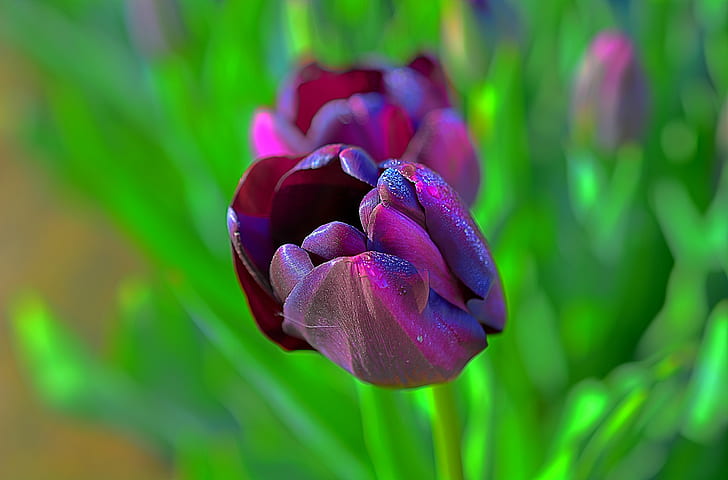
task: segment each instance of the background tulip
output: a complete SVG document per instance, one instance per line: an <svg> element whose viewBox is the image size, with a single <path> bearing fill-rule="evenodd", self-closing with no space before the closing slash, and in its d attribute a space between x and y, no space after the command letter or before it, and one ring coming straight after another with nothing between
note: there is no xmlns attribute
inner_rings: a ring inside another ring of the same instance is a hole
<svg viewBox="0 0 728 480"><path fill-rule="evenodd" d="M622 33L614 31L605 31L595 37L584 56L577 76L572 99L572 125L577 136L584 136L595 139L602 148L613 151L627 142L639 139L644 129L647 115L647 90L644 75L630 39Z"/></svg>
<svg viewBox="0 0 728 480"><path fill-rule="evenodd" d="M314 348L362 380L380 385L404 388L452 380L472 357L486 346L486 332L501 332L506 315L501 284L486 242L456 192L438 175L423 165L394 160L378 165L361 149L340 145L328 145L302 159L272 156L255 163L242 178L229 212L229 227L238 275L259 326L273 340L288 349Z"/></svg>
<svg viewBox="0 0 728 480"><path fill-rule="evenodd" d="M438 62L428 56L419 56L403 67L356 67L347 71L331 71L314 62L298 69L279 94L277 110L260 109L254 116L252 128L252 143L256 158L283 155L302 155L326 144L341 143L362 147L377 161L398 158L425 164L442 175L445 180L457 190L466 204L471 205L476 198L480 181L479 161L466 126L460 117L451 107L445 75Z"/></svg>

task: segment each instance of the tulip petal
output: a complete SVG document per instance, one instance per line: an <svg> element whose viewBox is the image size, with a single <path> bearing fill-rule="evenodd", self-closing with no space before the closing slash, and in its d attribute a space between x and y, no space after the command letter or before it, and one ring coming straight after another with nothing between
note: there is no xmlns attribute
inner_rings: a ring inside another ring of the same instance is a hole
<svg viewBox="0 0 728 480"><path fill-rule="evenodd" d="M316 267L292 290L284 306L284 331L305 340L317 350L362 380L379 385L394 387L412 387L452 380L469 360L486 346L485 333L474 318L445 301L428 288L427 281L410 262L379 252L366 252L354 257L338 258Z"/></svg>
<svg viewBox="0 0 728 480"><path fill-rule="evenodd" d="M360 203L359 210L359 215L360 221L364 231L368 231L369 227L369 219L373 210L381 201L377 188L374 188L366 194Z"/></svg>
<svg viewBox="0 0 728 480"><path fill-rule="evenodd" d="M447 94L448 82L444 70L439 62L433 56L427 55L419 55L409 63L408 67L422 75L430 82L443 92L445 92L444 98L447 98Z"/></svg>
<svg viewBox="0 0 728 480"><path fill-rule="evenodd" d="M301 159L282 157L270 157L258 161L252 164L241 179L228 214L228 226L230 230L231 241L241 257L248 259L251 266L256 271L251 273L264 285L268 284L266 280L260 280L266 276L274 250L271 240L271 223L270 219L275 188L280 180Z"/></svg>
<svg viewBox="0 0 728 480"><path fill-rule="evenodd" d="M505 321L505 312L504 297L498 273L485 239L458 195L439 175L422 165L397 161L390 161L382 163L382 168L393 168L415 185L418 200L424 212L426 229L433 242L438 248L454 275L476 295L485 301L486 305L478 309L479 321L489 328L500 332ZM491 312L495 317L483 317Z"/></svg>
<svg viewBox="0 0 728 480"><path fill-rule="evenodd" d="M424 213L418 199L416 190L410 181L405 178L396 169L386 169L381 175L377 184L379 196L383 202L386 202L405 214L410 218L414 220L422 226L425 227L425 218Z"/></svg>
<svg viewBox="0 0 728 480"><path fill-rule="evenodd" d="M362 253L367 250L366 237L362 232L350 225L336 221L323 225L315 230L304 239L301 245L302 248L326 261L339 257L346 256L353 256Z"/></svg>
<svg viewBox="0 0 728 480"><path fill-rule="evenodd" d="M295 245L289 244L285 244L278 248L275 253L271 262L270 271L271 284L276 295L282 302L287 298L291 291L300 280L314 268L314 266L308 253L303 249ZM278 322L282 320L279 317Z"/></svg>
<svg viewBox="0 0 728 480"><path fill-rule="evenodd" d="M329 145L318 150L302 160L278 181L272 205L271 214L271 230L273 243L278 245L287 243L300 244L307 235L322 224L334 221L339 221L352 225L358 221L358 207L362 198L376 182L377 166L369 156L359 149L344 147L340 145Z"/></svg>
<svg viewBox="0 0 728 480"><path fill-rule="evenodd" d="M428 272L430 287L451 304L467 310L459 282L453 275L444 260L440 252L430 238L425 229L410 218L389 205L382 203L375 207L371 216L367 233L371 241L370 249L396 256L412 263L419 272Z"/></svg>
<svg viewBox="0 0 728 480"><path fill-rule="evenodd" d="M385 101L382 95L375 93L361 95L354 95L350 98L332 101L323 106L314 117L307 135L311 145L324 145L334 143L341 143L361 147L377 161L381 161L391 158L400 158L405 151L414 132L410 121L405 111L401 108Z"/></svg>
<svg viewBox="0 0 728 480"><path fill-rule="evenodd" d="M418 125L425 115L434 110L451 107L447 94L447 90L429 80L428 78L410 67L391 69L385 76L385 81L387 88L388 97L391 101L405 109L409 116L415 121L415 125Z"/></svg>
<svg viewBox="0 0 728 480"><path fill-rule="evenodd" d="M300 69L284 88L279 98L278 109L281 113L292 121L304 134L308 132L314 115L319 111L321 107L332 100L347 98L358 93L383 92L383 80L381 71L374 69L356 69L344 72L333 72L325 69L314 62Z"/></svg>
<svg viewBox="0 0 728 480"><path fill-rule="evenodd" d="M406 161L424 164L439 174L450 185L458 192L466 205L473 205L478 191L480 180L480 167L477 154L464 122L452 109L441 109L429 113L424 119L402 159Z"/></svg>
<svg viewBox="0 0 728 480"><path fill-rule="evenodd" d="M309 150L308 141L298 129L284 117L266 109L259 109L254 115L251 128L251 142L255 158L261 158L275 156L281 156L300 155Z"/></svg>
<svg viewBox="0 0 728 480"><path fill-rule="evenodd" d="M313 349L306 341L283 332L282 324L282 306L269 290L262 287L260 283L254 279L249 270L242 262L238 253L233 251L234 264L238 279L247 299L249 307L260 330L271 340L286 350Z"/></svg>

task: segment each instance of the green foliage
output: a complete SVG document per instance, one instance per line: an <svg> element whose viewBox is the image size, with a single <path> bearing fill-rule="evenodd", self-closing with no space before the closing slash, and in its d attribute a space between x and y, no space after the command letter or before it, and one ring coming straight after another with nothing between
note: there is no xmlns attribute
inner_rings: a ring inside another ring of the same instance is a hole
<svg viewBox="0 0 728 480"><path fill-rule="evenodd" d="M148 279L131 280L119 291L119 313L106 355L92 355L37 297L19 299L12 312L16 347L41 398L52 407L125 430L173 459L182 479L307 478L435 478L429 401L422 391L388 392L358 383L320 356L310 352L283 353L258 333L232 272L224 213L239 177L251 161L247 129L254 108L272 104L280 81L302 55L338 65L373 56L402 62L421 49L441 54L483 159L484 185L473 213L491 242L505 284L510 313L509 325L455 382L466 478L554 479L720 478L728 473L725 451L728 440L728 303L728 159L716 147L718 114L728 94L728 14L724 1L706 0L680 2L555 0L517 2L514 25L501 18L480 19L466 2L160 0L152 4L175 3L181 33L163 49L146 50L134 33L127 2L4 0L0 5L0 37L20 52L34 69L41 94L26 131L58 179L77 188L107 212L149 258L155 269ZM591 38L602 28L622 28L634 38L649 79L651 114L645 141L609 154L571 138L568 125L569 95L577 65ZM510 31L486 32L493 24L514 26ZM469 56L457 57L463 43Z"/></svg>

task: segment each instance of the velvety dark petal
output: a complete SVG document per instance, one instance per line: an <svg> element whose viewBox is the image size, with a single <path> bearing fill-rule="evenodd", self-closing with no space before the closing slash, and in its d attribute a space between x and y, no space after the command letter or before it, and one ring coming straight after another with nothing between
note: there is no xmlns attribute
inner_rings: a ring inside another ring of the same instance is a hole
<svg viewBox="0 0 728 480"><path fill-rule="evenodd" d="M287 298L291 291L300 280L314 268L314 266L308 253L303 249L295 245L289 244L285 244L277 249L272 259L270 269L270 277L273 290L278 299L282 302Z"/></svg>
<svg viewBox="0 0 728 480"><path fill-rule="evenodd" d="M409 64L408 67L416 71L438 87L445 89L447 88L447 79L442 67L435 57L425 54L421 54L413 59Z"/></svg>
<svg viewBox="0 0 728 480"><path fill-rule="evenodd" d="M361 224L364 230L368 232L369 226L369 219L373 210L381 201L377 188L374 188L367 193L364 197L360 203L359 210L359 216Z"/></svg>
<svg viewBox="0 0 728 480"><path fill-rule="evenodd" d="M467 307L471 314L484 326L487 333L497 333L503 331L506 318L506 304L502 284L499 277L492 286L485 300L477 298L470 299L467 303Z"/></svg>
<svg viewBox="0 0 728 480"><path fill-rule="evenodd" d="M300 69L284 88L279 98L278 109L282 114L288 118L304 133L308 132L312 119L321 107L332 100L347 98L357 93L377 92L382 93L384 88L382 71L374 69L356 69L343 72L333 72L325 69L316 63L312 63Z"/></svg>
<svg viewBox="0 0 728 480"><path fill-rule="evenodd" d="M286 243L300 244L307 235L320 225L334 221L339 221L349 224L356 224L358 220L358 207L362 198L376 182L377 166L369 156L359 149L331 145L322 148L302 160L281 179L277 186L272 206L271 221L272 241L278 245Z"/></svg>
<svg viewBox="0 0 728 480"><path fill-rule="evenodd" d="M251 142L255 158L261 158L275 156L282 156L301 155L310 150L308 142L301 132L286 118L269 110L261 109L254 114L251 129Z"/></svg>
<svg viewBox="0 0 728 480"><path fill-rule="evenodd" d="M258 161L252 164L241 179L233 199L228 216L228 227L236 227L230 230L231 241L236 249L256 271L252 272L257 278L266 277L269 266L274 250L271 240L270 218L275 187L280 180L300 159L283 157L270 157Z"/></svg>
<svg viewBox="0 0 728 480"><path fill-rule="evenodd" d="M412 183L404 177L395 169L388 168L380 175L377 186L379 198L405 214L410 218L414 220L422 226L425 227L425 219L424 212L418 200L416 190Z"/></svg>
<svg viewBox="0 0 728 480"><path fill-rule="evenodd" d="M233 256L235 268L239 282L245 293L251 311L258 326L266 336L286 350L299 350L312 348L306 341L283 332L282 325L283 316L282 305L272 294L268 289L264 288L254 279L249 270L241 261L237 252L233 251Z"/></svg>
<svg viewBox="0 0 728 480"><path fill-rule="evenodd" d="M365 235L360 231L352 226L341 222L335 221L323 225L315 230L304 239L301 245L302 248L311 253L316 255L325 261L344 256L353 256L362 253L367 250L366 239Z"/></svg>
<svg viewBox="0 0 728 480"><path fill-rule="evenodd" d="M424 119L402 159L406 161L421 163L435 171L451 186L459 193L465 204L469 206L474 203L479 187L481 174L478 157L465 125L461 118L452 109L443 109L431 112Z"/></svg>
<svg viewBox="0 0 728 480"><path fill-rule="evenodd" d="M364 150L343 145L327 145L318 149L303 159L295 166L294 170L317 169L324 167L332 163L339 163L341 170L348 175L372 186L376 185L379 173L377 164L371 158Z"/></svg>
<svg viewBox="0 0 728 480"><path fill-rule="evenodd" d="M308 132L308 139L312 145L324 145L334 143L341 143L361 147L377 161L402 157L414 133L412 125L405 111L401 108L385 101L382 95L375 93L362 95L354 95L350 98L332 101L324 105L314 117Z"/></svg>
<svg viewBox="0 0 728 480"><path fill-rule="evenodd" d="M437 246L454 275L477 296L486 300L487 308L478 309L480 313L491 312L502 317L486 318L478 318L483 323L497 330L505 321L505 305L498 305L503 303L503 295L498 273L485 239L457 194L441 177L431 170L421 165L399 161L391 161L383 163L382 168L393 168L415 185L418 200L424 212L426 229L433 242ZM488 297L493 291L493 298Z"/></svg>
<svg viewBox="0 0 728 480"><path fill-rule="evenodd" d="M370 240L370 249L389 254L399 257L413 264L420 273L428 272L430 287L451 304L467 310L459 282L450 271L438 249L434 244L425 230L411 218L385 203L381 203L374 209L370 218L369 227L367 234Z"/></svg>
<svg viewBox="0 0 728 480"><path fill-rule="evenodd" d="M316 267L294 288L284 305L284 329L287 333L304 339L321 353L362 380L379 385L394 387L412 387L452 380L469 360L486 346L485 333L474 318L445 301L429 288L426 281L409 262L393 256L377 252L366 252L354 257L339 258Z"/></svg>

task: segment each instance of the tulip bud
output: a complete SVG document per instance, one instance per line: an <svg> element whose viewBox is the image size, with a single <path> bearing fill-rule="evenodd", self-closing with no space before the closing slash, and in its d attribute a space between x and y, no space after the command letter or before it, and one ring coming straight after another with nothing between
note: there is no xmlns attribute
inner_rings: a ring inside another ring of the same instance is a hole
<svg viewBox="0 0 728 480"><path fill-rule="evenodd" d="M133 41L139 51L148 56L153 57L168 53L179 43L183 35L183 26L177 0L127 0L126 5L126 23Z"/></svg>
<svg viewBox="0 0 728 480"><path fill-rule="evenodd" d="M596 141L599 146L608 151L615 151L627 142L639 140L644 129L647 111L647 86L641 66L638 62L632 43L626 36L618 32L608 31L599 34L593 41L583 59L576 80L572 101L572 127L578 140Z"/></svg>

